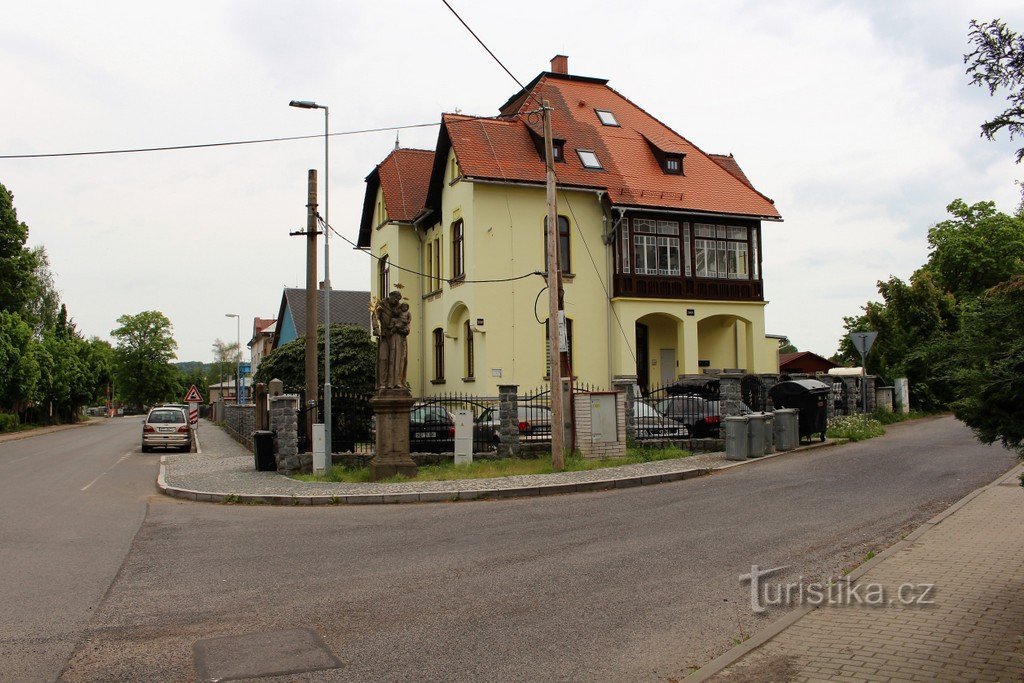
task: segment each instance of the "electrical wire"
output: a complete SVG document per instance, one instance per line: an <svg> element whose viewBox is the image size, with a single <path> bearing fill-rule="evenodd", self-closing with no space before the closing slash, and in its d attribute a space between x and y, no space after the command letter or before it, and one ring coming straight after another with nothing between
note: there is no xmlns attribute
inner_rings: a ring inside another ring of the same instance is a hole
<svg viewBox="0 0 1024 683"><path fill-rule="evenodd" d="M450 286L454 283L463 284L480 284L499 283L523 280L533 276L545 276L546 274L540 271L534 271L532 272L507 278L485 279L472 280L466 279L441 279ZM324 227L349 244L377 261L383 261L386 257L380 257L360 247L354 242L342 234L332 226L328 224L318 214L318 222ZM423 277L430 277L428 274L418 271L400 266L389 261L389 267Z"/></svg>
<svg viewBox="0 0 1024 683"><path fill-rule="evenodd" d="M208 143L140 148L51 153L25 154L12 154L0 155L0 159L21 159L67 157L138 153L164 151L209 148L312 139L324 139L324 134L293 136ZM328 133L329 137L361 134L436 126L441 122L414 124L353 130Z"/></svg>
<svg viewBox="0 0 1024 683"><path fill-rule="evenodd" d="M485 43L449 3L447 0L441 0L442 2L491 57L512 79L521 89L525 91L526 87L505 65ZM538 105L542 106L541 101L532 92L526 93L535 100Z"/></svg>

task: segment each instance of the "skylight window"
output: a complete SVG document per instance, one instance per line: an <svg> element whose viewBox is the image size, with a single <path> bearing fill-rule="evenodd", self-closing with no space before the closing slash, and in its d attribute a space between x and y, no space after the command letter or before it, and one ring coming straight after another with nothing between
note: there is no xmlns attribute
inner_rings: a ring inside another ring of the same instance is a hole
<svg viewBox="0 0 1024 683"><path fill-rule="evenodd" d="M620 126L615 116L611 111L595 109L595 111L602 124L606 126Z"/></svg>
<svg viewBox="0 0 1024 683"><path fill-rule="evenodd" d="M594 152L589 150L577 150L577 153L583 166L590 169L604 169Z"/></svg>

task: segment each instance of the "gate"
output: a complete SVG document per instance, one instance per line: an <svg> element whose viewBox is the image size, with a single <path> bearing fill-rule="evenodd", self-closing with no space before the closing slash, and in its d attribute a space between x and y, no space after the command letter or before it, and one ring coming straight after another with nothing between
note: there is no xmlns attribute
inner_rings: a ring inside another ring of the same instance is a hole
<svg viewBox="0 0 1024 683"><path fill-rule="evenodd" d="M758 412L765 412L767 405L767 393L764 383L760 377L756 375L746 375L741 380L741 399L744 404L753 411Z"/></svg>

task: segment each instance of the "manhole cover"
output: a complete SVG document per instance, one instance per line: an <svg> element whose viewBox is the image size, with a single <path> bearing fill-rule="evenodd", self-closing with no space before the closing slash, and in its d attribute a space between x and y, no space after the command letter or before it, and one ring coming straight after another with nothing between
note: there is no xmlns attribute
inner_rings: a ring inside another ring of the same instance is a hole
<svg viewBox="0 0 1024 683"><path fill-rule="evenodd" d="M213 682L277 675L294 674L340 667L341 663L331 652L317 633L308 629L293 629L198 640L193 647L195 669L198 680Z"/></svg>

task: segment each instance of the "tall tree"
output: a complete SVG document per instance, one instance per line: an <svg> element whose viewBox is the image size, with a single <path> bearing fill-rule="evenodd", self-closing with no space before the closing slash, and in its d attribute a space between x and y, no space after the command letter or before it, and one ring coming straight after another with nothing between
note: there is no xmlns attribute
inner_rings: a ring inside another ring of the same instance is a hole
<svg viewBox="0 0 1024 683"><path fill-rule="evenodd" d="M28 228L26 224L18 220L13 201L13 194L0 183L0 311L6 311L20 314L25 321L29 307L36 295L35 270L37 266L37 255L26 246L28 235Z"/></svg>
<svg viewBox="0 0 1024 683"><path fill-rule="evenodd" d="M145 311L135 315L123 315L118 318L119 327L110 333L118 343L114 351L115 369L115 383L118 395L126 402L139 407L174 397L178 388L178 370L171 364L178 346L173 337L173 328L168 318L159 311Z"/></svg>
<svg viewBox="0 0 1024 683"><path fill-rule="evenodd" d="M1024 455L1024 275L1019 275L990 289L964 307L961 328L946 346L941 370L952 384L956 398L952 403L955 415L974 430L980 440L986 443L998 441Z"/></svg>
<svg viewBox="0 0 1024 683"><path fill-rule="evenodd" d="M33 338L32 329L18 314L0 310L0 408L21 414L33 400L37 400L40 371L36 350L37 345Z"/></svg>
<svg viewBox="0 0 1024 683"><path fill-rule="evenodd" d="M213 341L212 348L214 362L207 376L209 385L235 379L237 365L242 359L241 348L238 344L226 342L218 338Z"/></svg>

